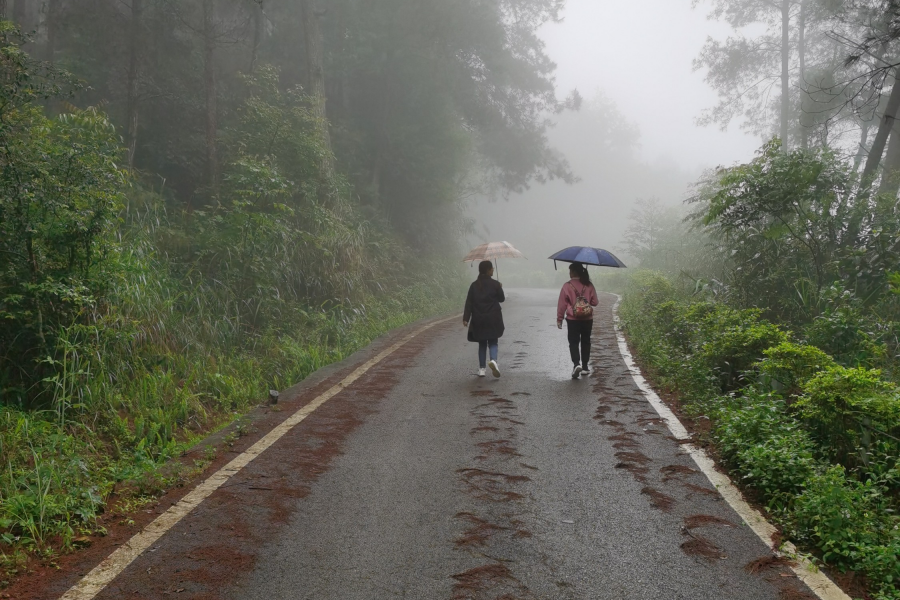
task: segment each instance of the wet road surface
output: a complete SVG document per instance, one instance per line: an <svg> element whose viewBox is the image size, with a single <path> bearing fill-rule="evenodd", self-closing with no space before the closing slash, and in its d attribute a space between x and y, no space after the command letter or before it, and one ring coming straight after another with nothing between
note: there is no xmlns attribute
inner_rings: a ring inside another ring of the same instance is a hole
<svg viewBox="0 0 900 600"><path fill-rule="evenodd" d="M320 408L194 510L119 575L97 598L373 600L379 599L504 600L557 599L767 599L812 597L785 567L754 561L772 554L712 488L637 389L619 353L612 323L613 296L602 295L594 327L593 376L571 381L565 329L555 329L555 291L510 290L504 308L506 332L500 343L501 379L477 377L476 344L467 343L461 322L455 319L418 336Z"/></svg>

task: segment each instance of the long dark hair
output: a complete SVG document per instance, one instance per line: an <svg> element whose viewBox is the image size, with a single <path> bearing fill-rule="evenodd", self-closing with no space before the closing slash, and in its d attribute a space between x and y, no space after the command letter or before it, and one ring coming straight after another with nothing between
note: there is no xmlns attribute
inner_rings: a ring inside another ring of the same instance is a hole
<svg viewBox="0 0 900 600"><path fill-rule="evenodd" d="M488 274L493 268L492 262L486 260L480 262L478 268L479 276L475 282L477 286L479 291L482 291L484 286L484 280L489 278Z"/></svg>
<svg viewBox="0 0 900 600"><path fill-rule="evenodd" d="M592 285L587 268L583 264L575 262L570 265L570 273L578 276L580 281L583 286L588 286Z"/></svg>

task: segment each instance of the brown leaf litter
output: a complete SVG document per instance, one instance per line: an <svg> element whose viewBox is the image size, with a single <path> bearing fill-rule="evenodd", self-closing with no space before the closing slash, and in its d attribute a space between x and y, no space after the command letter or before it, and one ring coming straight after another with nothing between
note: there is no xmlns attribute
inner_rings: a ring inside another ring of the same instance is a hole
<svg viewBox="0 0 900 600"><path fill-rule="evenodd" d="M710 515L699 514L690 516L684 518L684 527L690 530L706 526L719 525L729 527L734 527L734 524L725 519Z"/></svg>
<svg viewBox="0 0 900 600"><path fill-rule="evenodd" d="M691 534L691 539L681 544L681 549L687 554L691 556L699 556L708 560L717 560L725 558L723 551L709 540L701 536Z"/></svg>
<svg viewBox="0 0 900 600"><path fill-rule="evenodd" d="M674 504L676 499L650 487L644 487L641 491L641 493L650 497L651 506L665 512L669 512Z"/></svg>
<svg viewBox="0 0 900 600"><path fill-rule="evenodd" d="M762 571L769 568L784 566L791 567L796 565L796 562L782 556L766 555L749 562L744 568L749 574L757 574Z"/></svg>

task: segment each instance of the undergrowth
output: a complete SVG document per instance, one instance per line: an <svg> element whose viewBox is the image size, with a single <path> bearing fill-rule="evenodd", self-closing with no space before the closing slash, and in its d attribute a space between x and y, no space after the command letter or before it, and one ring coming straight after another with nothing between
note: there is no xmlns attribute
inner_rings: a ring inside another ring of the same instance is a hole
<svg viewBox="0 0 900 600"><path fill-rule="evenodd" d="M831 355L809 342L821 340L827 327L848 331L846 310L833 324L821 322L800 335L765 320L757 309L737 310L719 302L683 296L664 275L641 271L630 279L620 311L629 342L657 385L677 394L688 416L709 418L712 424L708 441L716 446L737 480L764 502L773 520L780 525L788 538L832 568L860 573L878 600L900 599L900 410L900 388L884 374L895 372L885 360L884 345L863 330L860 334L845 334L844 351Z"/></svg>

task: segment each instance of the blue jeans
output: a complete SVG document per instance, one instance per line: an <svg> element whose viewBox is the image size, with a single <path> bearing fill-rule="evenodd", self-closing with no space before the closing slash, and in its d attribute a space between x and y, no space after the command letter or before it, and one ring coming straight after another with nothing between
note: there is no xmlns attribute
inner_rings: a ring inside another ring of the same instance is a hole
<svg viewBox="0 0 900 600"><path fill-rule="evenodd" d="M480 368L486 368L487 349L490 349L490 359L496 361L498 357L498 339L494 339L492 340L485 340L479 341L479 352L478 350Z"/></svg>

